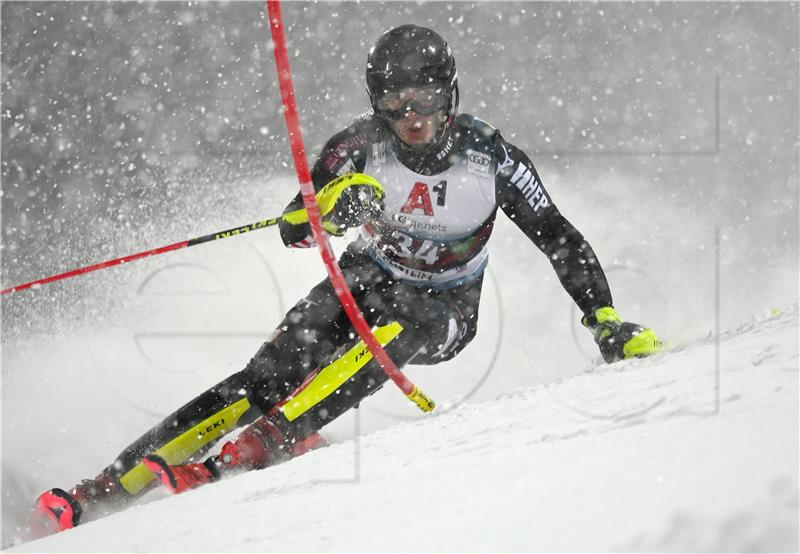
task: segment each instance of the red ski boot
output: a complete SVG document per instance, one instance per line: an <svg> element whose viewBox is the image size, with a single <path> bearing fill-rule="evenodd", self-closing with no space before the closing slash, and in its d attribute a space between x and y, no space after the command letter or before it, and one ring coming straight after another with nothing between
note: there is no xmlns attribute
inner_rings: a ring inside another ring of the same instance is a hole
<svg viewBox="0 0 800 554"><path fill-rule="evenodd" d="M262 416L245 429L234 441L226 443L218 456L213 456L201 463L194 463L179 465L169 465L162 458L152 455L145 458L144 463L163 485L176 494L181 493L219 479L224 475L256 469L262 469L321 447L327 444L321 436L315 433L302 440L289 439L268 416Z"/></svg>
<svg viewBox="0 0 800 554"><path fill-rule="evenodd" d="M216 466L221 469L221 473L262 469L301 455L313 450L328 445L325 440L319 433L314 433L303 439L290 437L279 428L272 416L262 416L245 429L233 442L226 442L216 460Z"/></svg>
<svg viewBox="0 0 800 554"><path fill-rule="evenodd" d="M68 492L59 488L52 489L39 496L34 507L34 526L38 534L48 534L61 531L75 527L89 516L101 512L110 513L123 504L128 495L113 478L109 473L103 472L93 480L85 480Z"/></svg>
<svg viewBox="0 0 800 554"><path fill-rule="evenodd" d="M170 466L164 459L156 455L149 455L144 458L143 463L163 485L175 495L219 479L220 474L213 463L194 463Z"/></svg>

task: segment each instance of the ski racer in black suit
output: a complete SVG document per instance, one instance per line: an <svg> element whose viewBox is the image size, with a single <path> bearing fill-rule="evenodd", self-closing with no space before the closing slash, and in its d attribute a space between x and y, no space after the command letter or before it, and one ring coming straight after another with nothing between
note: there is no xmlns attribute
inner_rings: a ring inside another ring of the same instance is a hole
<svg viewBox="0 0 800 554"><path fill-rule="evenodd" d="M499 208L547 256L564 288L583 313L582 323L591 330L606 362L654 353L660 345L653 331L622 320L614 309L605 275L589 243L558 210L526 153L504 139L498 130L470 114L458 114L458 86L454 57L446 42L432 30L406 24L383 34L368 55L366 81L373 110L329 140L311 172L328 233L341 236L347 228L361 227L361 233L340 258L341 268L361 309L399 368L407 364L435 364L457 355L476 335L482 280L488 260L488 241ZM60 531L117 508L140 496L159 480L177 493L238 471L263 468L325 444L317 431L382 386L387 377L355 334L327 277L293 308L244 369L192 400L128 447L100 475L69 490L53 489L39 497L35 511ZM288 205L279 231L289 247L314 246L300 194ZM248 424L244 431L217 454L200 461L215 442L234 429Z"/></svg>

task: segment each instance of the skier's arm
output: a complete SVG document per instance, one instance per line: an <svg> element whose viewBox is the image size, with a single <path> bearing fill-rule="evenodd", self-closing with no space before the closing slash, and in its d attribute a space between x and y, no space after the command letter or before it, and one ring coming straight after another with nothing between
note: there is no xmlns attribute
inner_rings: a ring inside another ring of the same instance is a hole
<svg viewBox="0 0 800 554"><path fill-rule="evenodd" d="M612 297L603 271L590 245L577 230L561 215L544 188L532 163L523 152L507 142L498 134L496 144L496 158L499 162L495 182L498 205L550 260L562 284L584 314L581 322L591 331L605 361L609 363L626 358L649 355L660 351L661 343L653 330L634 323L624 322L612 306Z"/></svg>
<svg viewBox="0 0 800 554"><path fill-rule="evenodd" d="M355 125L335 135L329 140L312 168L312 179L315 189L318 193L324 186L338 176L363 170L366 163L366 157L364 152L367 142L365 135ZM314 240L309 223L293 224L287 221L281 221L279 225L282 240L287 247L304 248L314 246ZM302 196L298 193L285 209L284 214L290 213L303 208Z"/></svg>
<svg viewBox="0 0 800 554"><path fill-rule="evenodd" d="M498 170L495 179L495 187L498 205L525 234L550 260L562 285L585 315L591 315L599 308L612 306L612 298L606 278L592 248L577 229L561 214L544 188L534 167L527 155L519 149L507 142L498 134L495 148Z"/></svg>

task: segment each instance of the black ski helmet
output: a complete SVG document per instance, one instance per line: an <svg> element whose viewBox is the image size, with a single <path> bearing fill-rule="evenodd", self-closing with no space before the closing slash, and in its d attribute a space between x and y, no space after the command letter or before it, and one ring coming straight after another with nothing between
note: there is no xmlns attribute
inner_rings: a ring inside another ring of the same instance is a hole
<svg viewBox="0 0 800 554"><path fill-rule="evenodd" d="M411 24L407 24L395 28L383 34L368 54L366 72L366 86L373 109L377 114L381 114L377 102L381 94L405 87L441 84L447 98L448 104L445 113L450 116L456 113L459 99L456 67L454 57L446 41L438 34L430 29Z"/></svg>

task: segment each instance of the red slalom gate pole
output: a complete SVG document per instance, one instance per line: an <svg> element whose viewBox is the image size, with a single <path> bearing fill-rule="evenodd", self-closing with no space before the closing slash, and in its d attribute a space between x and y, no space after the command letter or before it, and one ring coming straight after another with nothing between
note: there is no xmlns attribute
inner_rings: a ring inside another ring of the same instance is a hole
<svg viewBox="0 0 800 554"><path fill-rule="evenodd" d="M389 378L413 401L425 412L431 412L436 405L398 369L374 335L362 312L358 306L339 266L324 230L308 163L299 118L291 73L280 0L267 0L269 24L273 42L279 82L287 127L301 193L313 234L337 296L358 334L378 361Z"/></svg>

